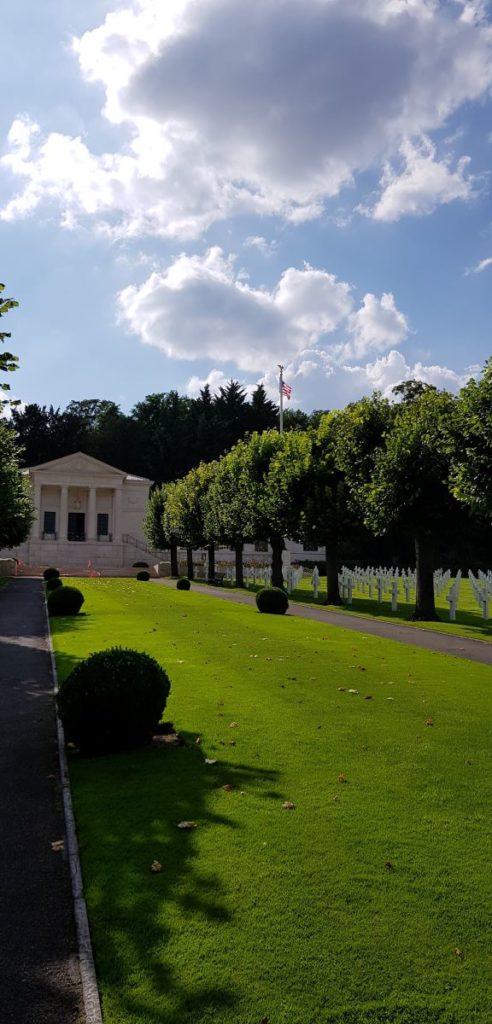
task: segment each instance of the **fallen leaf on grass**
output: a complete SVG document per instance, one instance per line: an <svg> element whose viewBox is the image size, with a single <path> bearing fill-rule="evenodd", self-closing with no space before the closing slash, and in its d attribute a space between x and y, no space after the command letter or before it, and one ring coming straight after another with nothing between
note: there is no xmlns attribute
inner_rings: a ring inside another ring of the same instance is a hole
<svg viewBox="0 0 492 1024"><path fill-rule="evenodd" d="M201 743L201 737L199 736L197 736L195 740L195 745L200 745Z"/></svg>
<svg viewBox="0 0 492 1024"><path fill-rule="evenodd" d="M461 949L457 947L453 950L454 955L458 958L463 958L463 953Z"/></svg>
<svg viewBox="0 0 492 1024"><path fill-rule="evenodd" d="M267 1017L263 1017L260 1022L260 1024L269 1024L269 1018Z"/></svg>
<svg viewBox="0 0 492 1024"><path fill-rule="evenodd" d="M385 866L385 868L388 872L392 872L395 870L393 865L391 862L387 861L384 866Z"/></svg>
<svg viewBox="0 0 492 1024"><path fill-rule="evenodd" d="M428 726L433 726L434 724L434 723L432 718L428 718L425 722L425 725Z"/></svg>
<svg viewBox="0 0 492 1024"><path fill-rule="evenodd" d="M347 692L353 694L358 695L359 693L360 692L356 689L353 688L349 689L348 688Z"/></svg>
<svg viewBox="0 0 492 1024"><path fill-rule="evenodd" d="M363 672L367 671L366 670L366 668L362 666L357 666L357 670Z"/></svg>
<svg viewBox="0 0 492 1024"><path fill-rule="evenodd" d="M217 760L215 759L205 758L205 764L208 765L215 765L217 762Z"/></svg>
<svg viewBox="0 0 492 1024"><path fill-rule="evenodd" d="M55 841L51 842L51 848L53 852L62 852L64 849L64 840L57 840L59 841Z"/></svg>
<svg viewBox="0 0 492 1024"><path fill-rule="evenodd" d="M388 697L387 699L386 697L387 701L393 701L396 699L392 697Z"/></svg>
<svg viewBox="0 0 492 1024"><path fill-rule="evenodd" d="M230 723L229 724L229 728L237 728L238 724L238 723L234 721Z"/></svg>
<svg viewBox="0 0 492 1024"><path fill-rule="evenodd" d="M177 827L183 830L189 830L194 829L198 827L198 822L186 820L178 823Z"/></svg>
<svg viewBox="0 0 492 1024"><path fill-rule="evenodd" d="M338 778L339 783L346 783L347 781L346 775L343 773L339 773Z"/></svg>
<svg viewBox="0 0 492 1024"><path fill-rule="evenodd" d="M285 801L282 805L282 809L287 810L294 810L295 808L295 804L291 801Z"/></svg>
<svg viewBox="0 0 492 1024"><path fill-rule="evenodd" d="M231 784L224 784L222 787L223 790L229 792L233 790L234 788L235 787Z"/></svg>
<svg viewBox="0 0 492 1024"><path fill-rule="evenodd" d="M234 740L230 740L228 745L232 746L232 747L236 746L236 741Z"/></svg>
<svg viewBox="0 0 492 1024"><path fill-rule="evenodd" d="M336 689L340 692L346 692L346 688L344 687L339 687Z"/></svg>
<svg viewBox="0 0 492 1024"><path fill-rule="evenodd" d="M366 695L364 699L367 700L371 700L373 699L372 695Z"/></svg>
<svg viewBox="0 0 492 1024"><path fill-rule="evenodd" d="M159 873L162 871L162 867L161 863L156 860L154 860L151 865L150 869L152 873Z"/></svg>

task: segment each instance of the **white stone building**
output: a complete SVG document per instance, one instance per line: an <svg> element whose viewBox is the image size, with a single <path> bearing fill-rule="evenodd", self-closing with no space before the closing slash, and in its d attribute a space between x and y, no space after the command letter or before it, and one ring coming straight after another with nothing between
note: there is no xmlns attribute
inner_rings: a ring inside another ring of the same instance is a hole
<svg viewBox="0 0 492 1024"><path fill-rule="evenodd" d="M122 568L145 556L146 544L142 523L152 481L128 474L80 452L24 470L30 480L36 515L28 540L16 549L0 552L0 556L13 555L29 566L54 566L65 570L87 567L90 561L95 569Z"/></svg>

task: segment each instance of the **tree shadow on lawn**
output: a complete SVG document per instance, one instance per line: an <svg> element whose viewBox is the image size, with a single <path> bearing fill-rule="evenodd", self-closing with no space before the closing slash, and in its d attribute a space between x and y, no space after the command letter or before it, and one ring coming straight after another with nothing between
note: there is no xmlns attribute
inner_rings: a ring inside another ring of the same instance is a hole
<svg viewBox="0 0 492 1024"><path fill-rule="evenodd" d="M255 766L239 765L218 759L216 765L205 765L203 752L195 745L195 734L181 733L185 746L149 748L118 755L89 759L75 758L71 764L83 870L103 1004L108 1021L138 1020L142 1024L174 1024L214 1019L221 1010L233 1011L239 995L230 985L216 983L227 976L230 950L217 930L231 921L230 899L213 865L220 857L224 831L242 827L226 813L250 782L264 784L270 797L279 773ZM207 829L217 831L210 870L195 865L201 839ZM224 813L214 813L210 805L224 785L231 785L234 792L224 792ZM183 956L182 931L190 930L184 973L172 959L173 955ZM196 821L198 828L188 831L177 828L180 821ZM162 864L162 873L152 874L149 868L155 859ZM213 953L203 952L207 942L213 943Z"/></svg>

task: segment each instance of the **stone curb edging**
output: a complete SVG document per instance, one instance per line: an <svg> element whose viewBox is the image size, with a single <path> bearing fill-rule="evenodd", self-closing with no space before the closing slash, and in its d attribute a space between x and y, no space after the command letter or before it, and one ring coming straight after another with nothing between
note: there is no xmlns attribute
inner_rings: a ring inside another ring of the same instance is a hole
<svg viewBox="0 0 492 1024"><path fill-rule="evenodd" d="M69 862L77 937L79 962L85 1018L86 1024L103 1024L102 1014L90 932L79 854L68 767L65 750L65 737L62 723L57 713L55 705L60 777L63 799L68 858ZM48 641L55 698L58 690L58 679L47 606L45 601Z"/></svg>

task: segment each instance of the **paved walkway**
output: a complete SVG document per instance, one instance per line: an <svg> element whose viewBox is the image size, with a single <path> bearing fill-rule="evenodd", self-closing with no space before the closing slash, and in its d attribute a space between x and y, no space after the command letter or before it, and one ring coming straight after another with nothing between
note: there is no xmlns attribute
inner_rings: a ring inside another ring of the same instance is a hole
<svg viewBox="0 0 492 1024"><path fill-rule="evenodd" d="M80 982L68 865L64 853L51 851L51 842L64 838L64 824L59 781L50 656L47 641L42 581L33 579L17 579L0 588L0 992L0 1019L3 1024L82 1024L83 1019Z"/></svg>
<svg viewBox="0 0 492 1024"><path fill-rule="evenodd" d="M320 606L316 606L290 601L290 613L300 617L317 621L344 629L399 642L431 651L492 665L492 642L477 640L403 624L381 621L373 618L342 612L335 612ZM255 595L192 583L193 590L215 598L248 605L255 605ZM161 579L156 582L172 587L176 587L175 581Z"/></svg>

